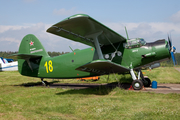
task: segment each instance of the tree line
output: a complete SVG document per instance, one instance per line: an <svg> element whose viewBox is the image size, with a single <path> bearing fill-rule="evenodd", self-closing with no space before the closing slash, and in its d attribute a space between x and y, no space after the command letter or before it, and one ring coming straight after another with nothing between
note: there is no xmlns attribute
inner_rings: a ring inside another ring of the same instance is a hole
<svg viewBox="0 0 180 120"><path fill-rule="evenodd" d="M11 51L0 51L0 57L6 57L10 55L18 53L18 51L13 52ZM170 60L162 62L161 61L161 66L166 67L170 67L174 66L173 61L171 58ZM68 52L53 52L55 51L52 52L48 51L49 56L53 57L65 54L70 53ZM178 65L179 62L180 64L180 53L175 53L175 57Z"/></svg>

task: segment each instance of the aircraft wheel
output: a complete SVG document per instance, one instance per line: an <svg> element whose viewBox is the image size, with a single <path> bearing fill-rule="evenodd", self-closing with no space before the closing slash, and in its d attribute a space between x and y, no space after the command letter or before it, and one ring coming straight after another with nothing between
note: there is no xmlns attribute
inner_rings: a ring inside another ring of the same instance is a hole
<svg viewBox="0 0 180 120"><path fill-rule="evenodd" d="M144 84L144 87L150 87L151 83L151 80L148 78L144 78L144 80L145 80L143 84Z"/></svg>
<svg viewBox="0 0 180 120"><path fill-rule="evenodd" d="M45 81L44 82L47 87L49 84L49 82Z"/></svg>
<svg viewBox="0 0 180 120"><path fill-rule="evenodd" d="M143 82L140 80L133 80L132 85L133 89L136 90L141 90L143 86Z"/></svg>

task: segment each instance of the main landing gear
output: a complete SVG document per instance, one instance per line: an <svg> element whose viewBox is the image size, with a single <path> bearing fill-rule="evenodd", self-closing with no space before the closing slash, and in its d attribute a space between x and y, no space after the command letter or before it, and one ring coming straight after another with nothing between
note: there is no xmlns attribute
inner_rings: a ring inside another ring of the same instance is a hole
<svg viewBox="0 0 180 120"><path fill-rule="evenodd" d="M144 76L142 73L142 71L140 70L137 71L138 75L138 76L137 78L133 70L134 69L130 69L130 73L132 77L133 81L132 84L133 89L136 90L140 90L144 87L142 86L146 87L150 87L151 83L151 80L149 78L145 77Z"/></svg>
<svg viewBox="0 0 180 120"><path fill-rule="evenodd" d="M133 89L136 90L141 90L143 87L143 82L142 81L137 79L138 80L133 80L132 85Z"/></svg>

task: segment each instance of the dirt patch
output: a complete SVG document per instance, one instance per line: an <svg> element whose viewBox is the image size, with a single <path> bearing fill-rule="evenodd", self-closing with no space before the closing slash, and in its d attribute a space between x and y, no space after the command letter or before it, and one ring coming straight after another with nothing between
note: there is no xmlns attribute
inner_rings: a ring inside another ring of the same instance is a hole
<svg viewBox="0 0 180 120"><path fill-rule="evenodd" d="M157 87L157 89L154 89L150 87L148 87L142 90L145 91L149 91L157 93L161 93L165 94L172 93L176 93L180 94L180 84L158 84Z"/></svg>
<svg viewBox="0 0 180 120"><path fill-rule="evenodd" d="M180 73L180 68L175 67L175 69L179 71Z"/></svg>

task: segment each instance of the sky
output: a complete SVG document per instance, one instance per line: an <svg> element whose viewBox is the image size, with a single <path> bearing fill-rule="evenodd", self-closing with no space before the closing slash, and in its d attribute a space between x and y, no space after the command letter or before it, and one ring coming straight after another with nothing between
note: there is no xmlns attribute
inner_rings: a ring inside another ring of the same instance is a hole
<svg viewBox="0 0 180 120"><path fill-rule="evenodd" d="M180 52L180 0L0 0L0 51L18 51L20 43L24 36L28 34L34 34L41 42L47 51L64 52L71 52L69 46L73 49L82 49L90 47L85 45L45 32L47 29L53 25L70 16L76 14L87 14L96 20L125 37L126 37L126 33L124 27L126 26L128 32L129 38L144 38L148 42L153 42L160 39L167 39L167 33L171 34L173 45L177 48L176 52Z"/></svg>

